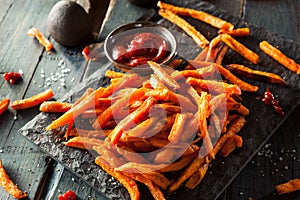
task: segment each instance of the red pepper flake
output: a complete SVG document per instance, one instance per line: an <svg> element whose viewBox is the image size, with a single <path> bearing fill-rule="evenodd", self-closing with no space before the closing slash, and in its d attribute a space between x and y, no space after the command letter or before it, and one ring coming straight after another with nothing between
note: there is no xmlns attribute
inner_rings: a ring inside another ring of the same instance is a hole
<svg viewBox="0 0 300 200"><path fill-rule="evenodd" d="M71 190L69 190L62 195L60 195L58 196L58 200L76 200L77 198L76 193Z"/></svg>
<svg viewBox="0 0 300 200"><path fill-rule="evenodd" d="M282 116L284 115L284 113L282 109L279 105L278 101L276 100L274 96L271 92L269 88L264 92L264 94L262 98L263 99L261 99L264 104L272 106L276 112Z"/></svg>
<svg viewBox="0 0 300 200"><path fill-rule="evenodd" d="M5 80L11 84L13 84L17 81L22 78L20 73L16 72L5 72L3 75L4 80Z"/></svg>

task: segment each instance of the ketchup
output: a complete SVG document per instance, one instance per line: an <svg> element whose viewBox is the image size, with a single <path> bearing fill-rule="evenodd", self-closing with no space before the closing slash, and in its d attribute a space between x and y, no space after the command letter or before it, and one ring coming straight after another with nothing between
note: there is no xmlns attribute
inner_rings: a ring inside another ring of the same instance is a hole
<svg viewBox="0 0 300 200"><path fill-rule="evenodd" d="M279 105L278 101L276 100L274 96L271 92L270 89L267 89L264 93L262 100L263 103L267 105L271 105L277 113L281 115L282 117L284 114L284 113L282 109Z"/></svg>
<svg viewBox="0 0 300 200"><path fill-rule="evenodd" d="M128 41L123 42L123 45L116 46L113 50L113 59L118 62L125 65L130 67L134 67L145 64L149 61L153 61L159 63L163 62L163 60L171 53L168 50L168 43L165 39L160 36L153 33L139 33L130 37Z"/></svg>
<svg viewBox="0 0 300 200"><path fill-rule="evenodd" d="M67 192L62 195L60 195L58 196L58 200L76 200L77 198L76 194L71 190L68 190Z"/></svg>

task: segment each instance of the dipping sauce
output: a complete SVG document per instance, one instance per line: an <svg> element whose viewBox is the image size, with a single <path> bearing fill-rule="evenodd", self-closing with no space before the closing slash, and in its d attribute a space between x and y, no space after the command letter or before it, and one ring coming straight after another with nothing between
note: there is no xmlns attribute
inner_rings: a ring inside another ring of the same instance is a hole
<svg viewBox="0 0 300 200"><path fill-rule="evenodd" d="M146 33L138 33L121 39L118 43L112 50L112 56L115 61L120 63L129 67L135 67L146 64L148 60L149 61L153 61L158 63L162 63L170 54L170 46L168 42L162 37L156 34L152 33L144 32Z"/></svg>

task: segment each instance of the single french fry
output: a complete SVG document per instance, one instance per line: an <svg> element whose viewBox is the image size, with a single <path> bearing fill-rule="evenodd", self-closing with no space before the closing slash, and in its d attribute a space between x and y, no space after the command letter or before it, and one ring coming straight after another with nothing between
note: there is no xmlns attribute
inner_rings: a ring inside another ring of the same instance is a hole
<svg viewBox="0 0 300 200"><path fill-rule="evenodd" d="M214 62L216 59L219 52L222 48L223 45L221 43L221 36L219 35L217 36L210 41L209 46L209 47L205 61L208 62Z"/></svg>
<svg viewBox="0 0 300 200"><path fill-rule="evenodd" d="M115 171L114 169L110 167L109 163L108 163L100 156L98 156L97 158L96 156L95 163L98 165L109 174L118 180L128 191L131 198L131 200L139 200L140 198L140 193L138 189L138 187L135 181L132 179L126 176L120 172Z"/></svg>
<svg viewBox="0 0 300 200"><path fill-rule="evenodd" d="M0 115L1 115L8 109L10 101L11 100L7 98L0 101Z"/></svg>
<svg viewBox="0 0 300 200"><path fill-rule="evenodd" d="M39 110L42 112L57 113L63 113L68 111L73 105L73 104L65 102L51 101L44 101L40 106Z"/></svg>
<svg viewBox="0 0 300 200"><path fill-rule="evenodd" d="M73 147L78 148L91 150L95 146L97 146L104 143L104 141L103 140L95 139L97 138L85 137L78 136L73 138L72 138L65 142L65 145L69 147Z"/></svg>
<svg viewBox="0 0 300 200"><path fill-rule="evenodd" d="M24 109L30 108L40 104L49 99L53 97L54 95L53 91L50 89L47 90L43 92L28 98L21 100L17 100L12 102L11 104L11 108L15 110Z"/></svg>
<svg viewBox="0 0 300 200"><path fill-rule="evenodd" d="M240 37L249 36L250 34L250 30L247 26L246 28L239 28L230 30L222 29L219 30L218 33L221 34L225 33L230 35L234 37Z"/></svg>
<svg viewBox="0 0 300 200"><path fill-rule="evenodd" d="M219 153L221 156L226 157L237 147L242 147L243 141L242 137L237 135L235 135L231 137L227 139L227 140L220 151L220 153Z"/></svg>
<svg viewBox="0 0 300 200"><path fill-rule="evenodd" d="M34 36L39 42L41 44L45 47L46 51L49 51L53 49L53 44L44 36L42 32L41 33L38 29L34 28L32 28L28 30L27 34L30 36Z"/></svg>
<svg viewBox="0 0 300 200"><path fill-rule="evenodd" d="M208 91L211 93L223 93L225 92L231 94L236 94L240 95L241 94L241 90L240 89L237 85L225 83L226 82L222 82L211 80L198 79L191 77L190 77L186 79L187 83L192 85L194 87L199 87L206 91Z"/></svg>
<svg viewBox="0 0 300 200"><path fill-rule="evenodd" d="M124 73L112 71L111 70L107 70L105 73L105 75L106 77L111 79L118 78L122 78L126 75Z"/></svg>
<svg viewBox="0 0 300 200"><path fill-rule="evenodd" d="M228 101L230 103L234 103L240 105L234 109L236 110L236 111L241 114L245 116L249 115L250 112L248 108L247 108L243 105L242 104L237 102L237 101L232 98L229 98Z"/></svg>
<svg viewBox="0 0 300 200"><path fill-rule="evenodd" d="M168 10L159 9L159 15L175 24L182 29L191 37L192 37L196 44L202 48L205 48L207 45L208 47L209 42L204 36L191 25L186 21L182 18L172 12Z"/></svg>
<svg viewBox="0 0 300 200"><path fill-rule="evenodd" d="M261 41L263 42L260 42L259 46L262 51L275 60L290 70L296 73L296 74L300 74L300 65L297 63L292 59L287 56L277 48L266 41Z"/></svg>
<svg viewBox="0 0 300 200"><path fill-rule="evenodd" d="M260 81L266 82L283 85L286 86L287 84L280 76L273 73L256 70L254 70L250 68L243 65L235 64L228 64L230 65L226 65L225 67L232 72L245 77Z"/></svg>
<svg viewBox="0 0 300 200"><path fill-rule="evenodd" d="M15 198L17 199L21 199L27 197L27 194L22 192L18 187L19 186L15 185L6 172L4 166L3 168L2 160L0 160L0 186L4 188L7 192Z"/></svg>
<svg viewBox="0 0 300 200"><path fill-rule="evenodd" d="M297 179L289 180L288 182L277 185L275 188L278 194L284 194L292 192L299 190L300 190L300 180L299 178Z"/></svg>
<svg viewBox="0 0 300 200"><path fill-rule="evenodd" d="M222 42L223 42L232 49L238 53L246 59L254 64L258 64L260 61L259 55L252 51L229 35L227 34L221 34L221 36Z"/></svg>
<svg viewBox="0 0 300 200"><path fill-rule="evenodd" d="M224 60L225 54L226 54L228 50L228 46L223 46L221 50L219 52L215 61L216 64L222 64L223 58Z"/></svg>
<svg viewBox="0 0 300 200"><path fill-rule="evenodd" d="M169 10L176 14L180 15L187 16L194 18L209 24L212 26L220 29L231 30L235 27L230 23L217 17L216 17L205 12L187 8L179 7L169 4L158 1L157 6L163 9Z"/></svg>
<svg viewBox="0 0 300 200"><path fill-rule="evenodd" d="M234 75L227 69L220 65L216 64L216 66L219 71L225 79L226 79L232 83L233 83L239 86L241 90L251 92L256 92L259 88L258 86L254 86L240 79Z"/></svg>
<svg viewBox="0 0 300 200"><path fill-rule="evenodd" d="M185 187L191 189L193 189L201 182L205 175L209 166L209 164L205 164L201 166L189 179L185 184Z"/></svg>
<svg viewBox="0 0 300 200"><path fill-rule="evenodd" d="M168 138L169 141L172 142L177 143L179 140L184 129L185 124L188 118L188 115L185 113L177 113L175 119L175 120L169 135Z"/></svg>

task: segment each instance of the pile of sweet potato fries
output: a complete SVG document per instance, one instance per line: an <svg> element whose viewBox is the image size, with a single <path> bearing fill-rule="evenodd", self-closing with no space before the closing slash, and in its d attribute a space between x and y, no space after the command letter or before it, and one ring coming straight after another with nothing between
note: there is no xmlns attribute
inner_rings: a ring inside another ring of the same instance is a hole
<svg viewBox="0 0 300 200"><path fill-rule="evenodd" d="M238 85L227 83L220 80L215 80L219 73L215 64L198 61L192 61L206 66L199 68L193 68L194 65L190 65L189 70L177 71L162 67L156 63L148 62L154 73L147 77L132 73L127 74L111 71L106 71L106 76L111 79L111 85L105 88L101 87L95 90L89 88L84 95L72 105L61 102L44 102L40 107L42 112L65 112L61 117L51 123L47 128L49 130L68 125L68 129L65 134L68 139L64 145L96 151L99 155L94 161L108 173L119 180L128 190L132 199L139 199L140 195L135 181L144 183L149 189L155 199L165 199L161 189L172 193L184 183L187 188L195 188L203 178L210 162L214 159L216 154L221 150L221 155L227 156L232 150L242 145L242 138L236 135L245 124L245 115L249 115L249 110L241 104L241 91ZM91 123L89 130L81 130L72 127L75 119L88 119ZM173 177L168 177L164 174L173 172Z"/></svg>
<svg viewBox="0 0 300 200"><path fill-rule="evenodd" d="M148 62L154 73L148 76L142 76L135 73L123 73L111 71L106 71L106 77L110 78L111 84L107 87L100 87L94 90L90 88L73 104L54 101L43 103L39 109L43 112L60 112L64 114L48 126L46 130L54 130L67 125L65 134L66 146L90 150L99 153L94 162L112 176L119 180L128 191L132 199L140 199L140 194L136 181L146 185L155 199L165 199L164 193L172 193L182 185L190 189L195 188L202 180L210 163L218 153L223 156L227 156L237 147L241 147L243 142L242 137L237 135L246 122L245 117L249 114L249 110L241 104L241 91L256 92L259 88L238 78L234 73L261 81L265 81L276 84L286 85L285 81L279 76L275 74L251 69L245 66L237 64L222 66L222 61L228 48L232 48L246 59L255 64L261 62L258 55L233 38L235 37L247 36L251 31L247 28L235 29L230 23L201 11L174 6L158 1L160 9L159 14L177 25L187 32L203 50L194 60L190 60L185 70L179 71L171 69L181 61L177 60L169 64L172 68L162 66L154 62ZM210 41L178 15L191 17L201 20L219 29L219 35ZM271 56L282 54L278 49L274 51L265 41L261 43L261 48ZM90 123L89 128L81 129L75 125L77 120L86 120ZM299 74L299 68L298 64L294 64L291 70ZM281 57L279 62L283 59L288 60L293 63L289 57Z"/></svg>

